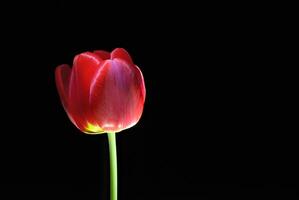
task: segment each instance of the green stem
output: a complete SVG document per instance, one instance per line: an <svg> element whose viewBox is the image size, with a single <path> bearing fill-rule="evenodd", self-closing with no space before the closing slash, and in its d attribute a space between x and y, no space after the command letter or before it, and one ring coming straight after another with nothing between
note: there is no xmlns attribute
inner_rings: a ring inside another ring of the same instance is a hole
<svg viewBox="0 0 299 200"><path fill-rule="evenodd" d="M117 156L116 143L116 139L115 134L113 131L112 133L108 133L109 148L110 160L110 200L117 200Z"/></svg>

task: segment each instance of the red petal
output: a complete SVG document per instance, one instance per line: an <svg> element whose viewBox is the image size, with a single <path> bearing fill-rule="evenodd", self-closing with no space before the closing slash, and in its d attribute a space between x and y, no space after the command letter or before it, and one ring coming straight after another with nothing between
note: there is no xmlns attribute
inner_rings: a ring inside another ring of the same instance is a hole
<svg viewBox="0 0 299 200"><path fill-rule="evenodd" d="M89 105L90 85L93 78L96 72L101 67L102 59L95 54L90 52L86 52L78 55L74 58L74 64L70 80L69 97L69 106L73 117L77 124L77 127L83 131L86 126L87 122L93 123L93 120L91 116L90 118Z"/></svg>
<svg viewBox="0 0 299 200"><path fill-rule="evenodd" d="M135 71L137 82L140 87L140 90L141 94L140 94L143 100L144 103L146 95L146 90L145 86L144 79L143 75L139 67L135 65L131 67L133 71L134 70Z"/></svg>
<svg viewBox="0 0 299 200"><path fill-rule="evenodd" d="M98 50L94 51L95 54L99 56L102 60L105 60L110 59L110 53L106 51L101 50Z"/></svg>
<svg viewBox="0 0 299 200"><path fill-rule="evenodd" d="M130 65L134 65L133 61L132 60L132 59L129 54L125 49L121 48L116 48L111 54L111 59L117 58L121 59L125 61Z"/></svg>
<svg viewBox="0 0 299 200"><path fill-rule="evenodd" d="M64 64L65 65L61 65L56 68L55 73L56 84L60 98L64 108L70 119L76 126L77 124L74 118L71 113L69 103L69 86L71 71L70 67L68 65Z"/></svg>
<svg viewBox="0 0 299 200"><path fill-rule="evenodd" d="M140 72L137 68L133 68L121 60L108 60L98 72L91 86L90 106L99 125L107 132L112 131L116 132L130 127L137 123L137 122L141 116L143 108L145 94L143 78Z"/></svg>

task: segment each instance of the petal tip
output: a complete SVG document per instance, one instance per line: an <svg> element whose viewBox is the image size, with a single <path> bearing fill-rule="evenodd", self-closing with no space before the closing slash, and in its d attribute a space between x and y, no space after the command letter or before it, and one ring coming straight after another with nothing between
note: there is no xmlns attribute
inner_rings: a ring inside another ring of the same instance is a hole
<svg viewBox="0 0 299 200"><path fill-rule="evenodd" d="M106 51L100 50L97 50L93 51L93 53L100 57L103 61L104 60L110 59L110 53Z"/></svg>
<svg viewBox="0 0 299 200"><path fill-rule="evenodd" d="M133 61L129 53L123 48L116 48L112 51L111 55L111 59L115 59L116 58L121 59L125 61L130 65L134 65Z"/></svg>

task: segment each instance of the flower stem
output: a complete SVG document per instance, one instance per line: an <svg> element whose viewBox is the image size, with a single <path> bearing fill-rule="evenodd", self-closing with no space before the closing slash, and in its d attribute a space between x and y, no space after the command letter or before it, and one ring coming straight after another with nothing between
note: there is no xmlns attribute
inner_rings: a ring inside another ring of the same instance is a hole
<svg viewBox="0 0 299 200"><path fill-rule="evenodd" d="M117 200L117 157L116 140L115 133L113 132L109 133L107 133L108 135L109 146L110 164L110 200Z"/></svg>

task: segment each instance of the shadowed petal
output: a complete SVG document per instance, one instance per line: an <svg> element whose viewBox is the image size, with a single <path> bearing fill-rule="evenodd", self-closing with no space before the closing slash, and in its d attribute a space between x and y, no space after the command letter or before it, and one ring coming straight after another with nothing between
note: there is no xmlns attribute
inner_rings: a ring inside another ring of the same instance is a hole
<svg viewBox="0 0 299 200"><path fill-rule="evenodd" d="M99 56L102 60L105 60L110 59L110 53L106 51L101 50L98 50L94 51L95 54Z"/></svg>
<svg viewBox="0 0 299 200"><path fill-rule="evenodd" d="M67 114L70 119L75 125L77 124L75 119L72 116L69 104L69 85L71 73L71 69L70 68L68 65L64 64L65 65L61 65L56 68L55 73L56 84L59 95L64 108Z"/></svg>

